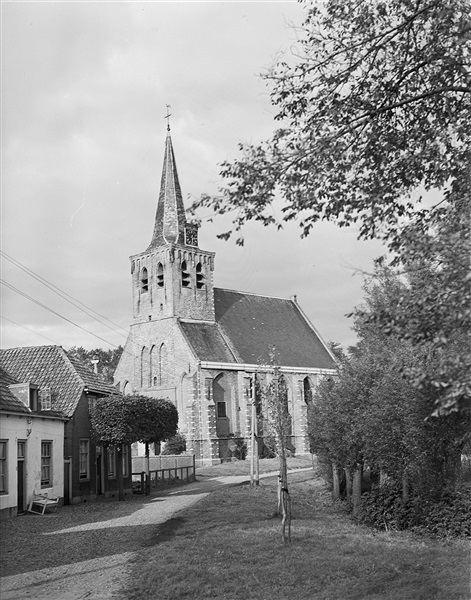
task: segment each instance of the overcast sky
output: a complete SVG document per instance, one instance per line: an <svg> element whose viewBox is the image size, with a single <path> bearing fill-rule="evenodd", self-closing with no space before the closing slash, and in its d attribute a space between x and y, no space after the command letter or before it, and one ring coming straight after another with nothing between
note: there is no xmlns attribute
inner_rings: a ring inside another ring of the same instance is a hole
<svg viewBox="0 0 471 600"><path fill-rule="evenodd" d="M108 2L2 3L2 130L2 249L7 255L114 323L111 329L72 306L8 260L2 260L2 280L73 323L69 322L2 285L2 347L55 343L67 348L74 345L109 348L125 342L125 333L131 321L131 282L129 256L145 250L151 240L164 151L166 103L171 105L172 139L185 203L204 192L214 192L218 185L218 163L236 156L238 141L258 141L269 136L276 126L266 86L259 76L281 51L289 52L297 36L290 23L302 23L303 6L290 2ZM316 226L307 240L300 240L298 227L292 223L280 232L252 224L245 231L245 247L217 240L216 234L227 229L227 222L218 217L200 228L200 248L216 252L215 286L281 297L298 296L298 301L324 339L348 345L356 340L345 315L361 302L362 271L371 271L373 258L384 252L378 243L356 242L357 231L323 223Z"/></svg>

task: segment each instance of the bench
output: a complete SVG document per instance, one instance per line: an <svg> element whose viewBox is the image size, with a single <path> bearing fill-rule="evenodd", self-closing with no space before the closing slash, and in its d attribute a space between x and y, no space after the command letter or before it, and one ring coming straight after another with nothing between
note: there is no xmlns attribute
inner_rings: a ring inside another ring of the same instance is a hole
<svg viewBox="0 0 471 600"><path fill-rule="evenodd" d="M44 515L46 508L57 508L59 502L59 498L55 497L51 497L46 493L42 494L38 494L34 493L31 501L28 508L28 512L31 512L36 514L40 514Z"/></svg>

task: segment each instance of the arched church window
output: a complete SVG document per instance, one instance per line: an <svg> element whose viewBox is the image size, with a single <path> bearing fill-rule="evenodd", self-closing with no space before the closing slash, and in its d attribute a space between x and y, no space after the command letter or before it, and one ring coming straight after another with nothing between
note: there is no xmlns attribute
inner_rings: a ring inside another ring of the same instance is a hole
<svg viewBox="0 0 471 600"><path fill-rule="evenodd" d="M159 262L157 266L157 286L160 287L164 287L164 271L162 263Z"/></svg>
<svg viewBox="0 0 471 600"><path fill-rule="evenodd" d="M144 268L141 271L141 275L140 279L141 285L141 291L143 292L147 292L148 290L148 272L146 267L142 267Z"/></svg>
<svg viewBox="0 0 471 600"><path fill-rule="evenodd" d="M159 381L160 385L164 385L168 383L168 364L167 349L165 344L161 344L159 352Z"/></svg>
<svg viewBox="0 0 471 600"><path fill-rule="evenodd" d="M148 351L146 347L142 347L141 353L140 376L141 374L140 383L140 388L149 387L149 360Z"/></svg>
<svg viewBox="0 0 471 600"><path fill-rule="evenodd" d="M186 261L181 262L181 283L182 287L190 287L191 280L190 278L190 274L189 274Z"/></svg>
<svg viewBox="0 0 471 600"><path fill-rule="evenodd" d="M305 403L308 405L312 402L312 387L310 381L308 377L305 377L303 381L303 395Z"/></svg>
<svg viewBox="0 0 471 600"><path fill-rule="evenodd" d="M149 377L151 385L156 386L158 379L158 368L159 370L158 361L158 349L154 344L150 351L150 356L149 365L150 369Z"/></svg>
<svg viewBox="0 0 471 600"><path fill-rule="evenodd" d="M201 263L198 263L196 267L196 285L197 289L201 289L204 288L205 283L204 282L204 276L202 272L202 267Z"/></svg>

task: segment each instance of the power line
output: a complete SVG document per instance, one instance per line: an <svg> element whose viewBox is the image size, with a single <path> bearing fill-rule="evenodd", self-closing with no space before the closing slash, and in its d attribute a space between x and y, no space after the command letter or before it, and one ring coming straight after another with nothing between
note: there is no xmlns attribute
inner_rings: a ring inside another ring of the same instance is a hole
<svg viewBox="0 0 471 600"><path fill-rule="evenodd" d="M55 345L59 345L55 341L48 337L42 334L16 322L3 316L4 315L0 315L2 319L11 323L15 325L33 333L36 335L41 337L55 344Z"/></svg>
<svg viewBox="0 0 471 600"><path fill-rule="evenodd" d="M113 321L97 312L55 285L50 282L27 267L0 249L0 254L18 268L22 270L68 302L89 316L123 337L127 338L127 331L119 325L113 322ZM117 330L101 320L104 319L116 327L126 332L126 335ZM94 315L89 312L90 310ZM99 318L95 317L96 314Z"/></svg>
<svg viewBox="0 0 471 600"><path fill-rule="evenodd" d="M46 306L34 298L23 292L17 288L0 278L0 283L15 292L34 303L57 316L69 323L103 341L110 346L117 347L116 345L90 331L50 308Z"/></svg>

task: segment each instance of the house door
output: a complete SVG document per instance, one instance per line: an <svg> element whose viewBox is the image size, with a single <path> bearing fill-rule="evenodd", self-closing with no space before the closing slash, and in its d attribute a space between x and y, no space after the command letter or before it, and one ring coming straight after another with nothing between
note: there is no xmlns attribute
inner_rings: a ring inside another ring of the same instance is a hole
<svg viewBox="0 0 471 600"><path fill-rule="evenodd" d="M18 441L17 444L17 513L25 513L25 450L26 443L23 441Z"/></svg>
<svg viewBox="0 0 471 600"><path fill-rule="evenodd" d="M65 459L64 462L64 497L63 499L64 505L70 505L71 479L71 459Z"/></svg>

